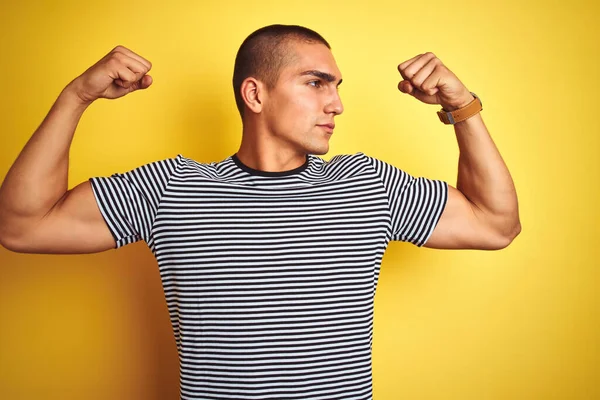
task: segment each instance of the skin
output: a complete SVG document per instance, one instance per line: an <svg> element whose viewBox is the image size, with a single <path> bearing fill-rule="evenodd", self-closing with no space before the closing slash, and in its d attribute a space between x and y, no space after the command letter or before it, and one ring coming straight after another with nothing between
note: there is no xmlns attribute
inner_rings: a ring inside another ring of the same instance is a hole
<svg viewBox="0 0 600 400"><path fill-rule="evenodd" d="M90 183L86 181L67 191L69 152L76 127L86 109L99 98L116 99L135 91L148 88L152 83L152 78L147 74L152 66L149 61L123 46L117 46L95 64L67 85L60 94L47 115L27 143L11 167L0 188L0 245L15 252L56 254L94 253L114 248L116 244L101 215L93 195Z"/></svg>
<svg viewBox="0 0 600 400"><path fill-rule="evenodd" d="M282 69L275 85L270 91L259 79L251 77L244 80L240 89L246 105L243 122L243 139L237 154L240 160L249 167L265 171L286 171L300 166L306 161L306 154L326 154L329 149L329 140L333 132L334 118L343 113L343 106L338 91L338 87L342 80L340 71L330 50L322 44L294 41L288 44L294 61ZM333 127L326 127L329 123Z"/></svg>
<svg viewBox="0 0 600 400"><path fill-rule="evenodd" d="M449 185L448 203L433 233L425 245L426 247L446 249L472 249L495 250L507 247L521 231L516 190L511 175L482 119L481 112L453 125L459 148L458 176L456 187ZM403 79L398 86L399 90L427 104L438 104L449 112L465 106L475 99L464 84L431 51L416 56L400 64L398 69Z"/></svg>

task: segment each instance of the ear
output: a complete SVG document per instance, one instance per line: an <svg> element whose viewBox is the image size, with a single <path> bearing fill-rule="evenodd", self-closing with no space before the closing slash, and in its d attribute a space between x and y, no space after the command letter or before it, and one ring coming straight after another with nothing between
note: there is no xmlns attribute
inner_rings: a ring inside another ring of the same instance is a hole
<svg viewBox="0 0 600 400"><path fill-rule="evenodd" d="M248 77L242 82L240 90L241 90L241 95L247 108L254 113L258 114L262 111L264 98L266 91L262 82L252 77Z"/></svg>

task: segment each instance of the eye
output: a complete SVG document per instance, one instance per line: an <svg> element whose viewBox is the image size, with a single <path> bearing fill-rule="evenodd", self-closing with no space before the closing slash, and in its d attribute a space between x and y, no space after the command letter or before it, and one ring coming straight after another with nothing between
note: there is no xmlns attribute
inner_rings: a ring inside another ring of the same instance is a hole
<svg viewBox="0 0 600 400"><path fill-rule="evenodd" d="M316 80L308 82L308 84L316 88L320 88L321 86L321 82L319 80Z"/></svg>

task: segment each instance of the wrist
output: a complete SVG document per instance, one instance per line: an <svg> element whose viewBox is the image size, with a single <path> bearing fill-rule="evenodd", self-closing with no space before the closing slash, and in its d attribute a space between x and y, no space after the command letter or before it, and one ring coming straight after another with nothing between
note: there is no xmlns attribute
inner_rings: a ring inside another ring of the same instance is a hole
<svg viewBox="0 0 600 400"><path fill-rule="evenodd" d="M443 105L442 103L442 107L444 111L451 112L457 110L466 106L472 102L475 98L470 92L467 92L467 94L463 96L458 100L452 103L453 104Z"/></svg>
<svg viewBox="0 0 600 400"><path fill-rule="evenodd" d="M441 122L445 124L455 124L465 120L479 113L483 109L481 101L475 93L469 92L472 98L469 102L467 99L462 100L451 107L459 107L449 110L442 108L437 114Z"/></svg>
<svg viewBox="0 0 600 400"><path fill-rule="evenodd" d="M84 110L94 101L87 100L79 94L80 92L78 89L78 82L76 78L66 86L61 93L59 97L63 102L68 104L69 106Z"/></svg>

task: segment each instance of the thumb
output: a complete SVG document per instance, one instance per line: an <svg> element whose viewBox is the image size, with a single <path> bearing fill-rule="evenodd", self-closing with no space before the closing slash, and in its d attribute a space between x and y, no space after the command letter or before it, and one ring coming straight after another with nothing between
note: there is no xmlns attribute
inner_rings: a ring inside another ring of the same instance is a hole
<svg viewBox="0 0 600 400"><path fill-rule="evenodd" d="M437 104L437 96L434 94L439 91L435 88L432 95L428 94L422 91L415 87L407 80L404 80L399 83L398 87L400 91L404 93L409 94L424 103L429 104Z"/></svg>
<svg viewBox="0 0 600 400"><path fill-rule="evenodd" d="M401 92L409 94L413 94L412 93L414 89L410 82L406 80L402 80L398 85L398 88Z"/></svg>
<svg viewBox="0 0 600 400"><path fill-rule="evenodd" d="M130 92L137 90L144 89L148 88L153 82L153 78L149 75L144 75L141 79L133 83L130 87Z"/></svg>

